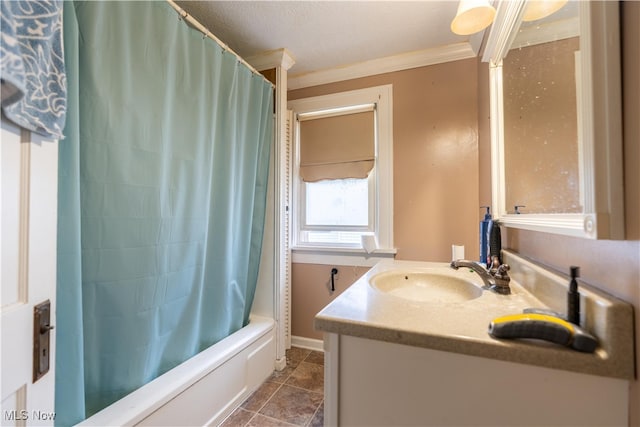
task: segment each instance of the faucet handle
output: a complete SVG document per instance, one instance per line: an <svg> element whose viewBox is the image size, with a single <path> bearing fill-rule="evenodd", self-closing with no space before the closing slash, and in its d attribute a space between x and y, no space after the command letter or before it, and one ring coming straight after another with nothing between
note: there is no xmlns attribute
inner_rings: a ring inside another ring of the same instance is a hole
<svg viewBox="0 0 640 427"><path fill-rule="evenodd" d="M510 266L507 264L501 264L503 265L499 265L499 266L497 269L496 275L501 275L509 277L507 272L510 270Z"/></svg>
<svg viewBox="0 0 640 427"><path fill-rule="evenodd" d="M491 257L491 261L488 270L490 275L495 276L500 266L500 260L498 256L495 255Z"/></svg>
<svg viewBox="0 0 640 427"><path fill-rule="evenodd" d="M496 272L494 276L496 283L499 287L507 288L509 287L510 277L508 273L510 269L509 265L503 264L498 267Z"/></svg>
<svg viewBox="0 0 640 427"><path fill-rule="evenodd" d="M508 274L510 267L508 264L500 264L494 271L492 267L492 275L495 281L495 285L493 289L497 292L501 294L510 294L510 286L509 286L511 278Z"/></svg>

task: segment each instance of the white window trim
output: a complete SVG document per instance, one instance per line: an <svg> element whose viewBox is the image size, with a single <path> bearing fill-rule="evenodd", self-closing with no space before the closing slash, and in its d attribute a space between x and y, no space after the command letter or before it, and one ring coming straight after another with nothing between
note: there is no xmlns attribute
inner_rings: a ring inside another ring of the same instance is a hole
<svg viewBox="0 0 640 427"><path fill-rule="evenodd" d="M291 242L293 262L302 263L349 265L374 265L378 260L395 256L396 250L393 245L393 124L392 85L383 85L369 88L289 101L288 108L294 110L294 115L304 115L318 111L357 105L376 104L377 114L377 143L375 177L377 179L376 230L378 249L368 254L361 248L348 248L308 245L298 241L300 226L299 207L302 184L299 175L299 149L298 126L293 126L294 132L293 156L294 156L292 185L294 200L293 206Z"/></svg>

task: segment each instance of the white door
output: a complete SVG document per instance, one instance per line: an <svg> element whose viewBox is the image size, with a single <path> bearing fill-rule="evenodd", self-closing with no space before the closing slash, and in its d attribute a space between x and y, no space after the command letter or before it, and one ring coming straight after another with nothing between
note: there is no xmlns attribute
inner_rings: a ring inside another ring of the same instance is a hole
<svg viewBox="0 0 640 427"><path fill-rule="evenodd" d="M49 324L55 326L56 250L57 205L57 141L52 142L7 122L3 117L0 142L1 182L0 274L2 291L0 303L1 363L1 401L0 426L54 425L55 329L49 332L49 349L46 348L46 327L42 330L45 334L34 335L34 308L48 299L51 304ZM34 382L34 359L37 356L38 371L45 371L48 356L49 371ZM38 342L38 356L34 354L34 340L37 336Z"/></svg>

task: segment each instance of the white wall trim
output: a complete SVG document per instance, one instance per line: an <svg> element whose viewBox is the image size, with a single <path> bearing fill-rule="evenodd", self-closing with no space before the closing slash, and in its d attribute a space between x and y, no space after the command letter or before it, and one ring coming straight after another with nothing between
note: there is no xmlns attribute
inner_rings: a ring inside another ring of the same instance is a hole
<svg viewBox="0 0 640 427"><path fill-rule="evenodd" d="M619 32L619 6L617 2L580 2L580 51L577 81L578 85L578 120L581 151L581 191L583 195L583 212L575 214L519 214L509 213L505 201L506 190L504 164L503 96L502 89L502 59L506 54L519 27L523 0L501 1L490 34L483 60L490 61L491 102L492 182L492 198L494 219L499 221L503 226L594 239L624 239L624 207L622 167L622 140Z"/></svg>
<svg viewBox="0 0 640 427"><path fill-rule="evenodd" d="M285 48L267 51L247 58L245 59L255 68L259 70L263 70L280 67L288 71L295 63L295 59L291 52Z"/></svg>
<svg viewBox="0 0 640 427"><path fill-rule="evenodd" d="M309 338L297 336L292 336L292 346L316 351L324 352L323 340Z"/></svg>
<svg viewBox="0 0 640 427"><path fill-rule="evenodd" d="M393 259L396 253L396 249L377 249L371 253L367 253L361 249L334 249L312 248L303 248L299 247L292 250L292 262L299 264L312 264L335 265L347 266L372 267L380 261L385 260Z"/></svg>
<svg viewBox="0 0 640 427"><path fill-rule="evenodd" d="M289 108L293 110L295 115L314 112L326 109L345 107L364 104L375 103L377 107L377 130L378 134L376 164L377 189L376 202L376 234L379 248L393 248L393 101L392 84L379 86L289 101ZM292 242L294 247L300 244L299 237L301 218L301 210L295 208L297 200L301 200L301 180L299 176L299 144L298 125L294 125L294 132L292 182L294 205L292 217Z"/></svg>
<svg viewBox="0 0 640 427"><path fill-rule="evenodd" d="M448 62L471 58L476 56L474 49L468 42L464 42L436 48L410 52L334 68L301 74L291 74L287 83L290 90L364 77Z"/></svg>

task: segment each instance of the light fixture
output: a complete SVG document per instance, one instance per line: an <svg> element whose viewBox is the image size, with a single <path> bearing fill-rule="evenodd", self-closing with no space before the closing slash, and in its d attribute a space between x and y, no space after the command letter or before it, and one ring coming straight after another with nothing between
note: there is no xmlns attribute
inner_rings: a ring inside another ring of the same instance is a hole
<svg viewBox="0 0 640 427"><path fill-rule="evenodd" d="M533 21L544 18L554 13L560 9L566 4L568 0L528 0L524 13L523 17L523 21Z"/></svg>
<svg viewBox="0 0 640 427"><path fill-rule="evenodd" d="M451 29L455 34L462 35L469 35L481 31L490 25L495 17L496 12L495 8L491 5L490 0L460 0L457 12L451 24ZM559 10L567 4L568 0L527 0L524 12L522 18L523 21L533 21L541 19L551 15Z"/></svg>
<svg viewBox="0 0 640 427"><path fill-rule="evenodd" d="M494 7L490 4L489 0L460 0L456 15L451 24L451 29L455 34L462 35L469 35L481 31L491 24L495 16L496 11Z"/></svg>

